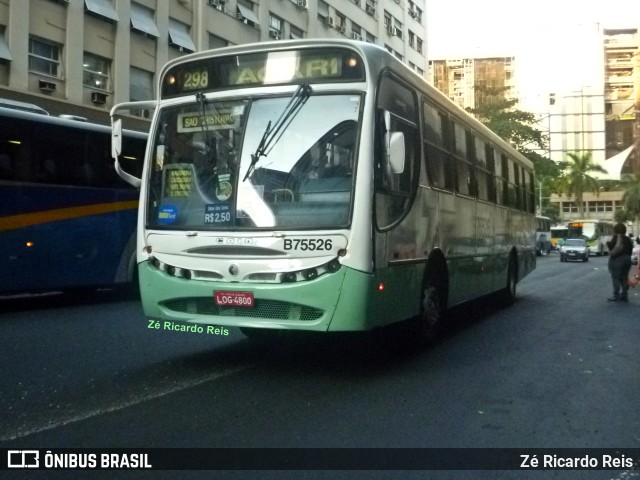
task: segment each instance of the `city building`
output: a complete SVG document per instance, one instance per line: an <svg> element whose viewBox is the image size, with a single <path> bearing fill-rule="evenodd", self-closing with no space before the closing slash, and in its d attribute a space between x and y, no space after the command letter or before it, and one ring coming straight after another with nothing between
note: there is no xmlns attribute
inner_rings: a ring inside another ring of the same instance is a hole
<svg viewBox="0 0 640 480"><path fill-rule="evenodd" d="M444 60L429 60L428 78L431 84L444 93L457 104L464 109L469 108L473 109L477 106L490 101L483 89L475 88L479 86L499 90L506 89L502 97L512 95L514 61L514 57L501 57L497 58L471 58Z"/></svg>
<svg viewBox="0 0 640 480"><path fill-rule="evenodd" d="M0 0L0 98L35 104L54 114L72 114L107 124L109 108L117 102L154 99L157 74L167 61L187 53L237 44L303 38L340 38L367 41L384 47L423 77L426 71L425 0Z"/></svg>
<svg viewBox="0 0 640 480"><path fill-rule="evenodd" d="M640 35L637 28L627 29L604 29L605 79L604 95L605 99L606 129L606 159L618 158L622 174L640 172L640 149L637 144L640 139Z"/></svg>

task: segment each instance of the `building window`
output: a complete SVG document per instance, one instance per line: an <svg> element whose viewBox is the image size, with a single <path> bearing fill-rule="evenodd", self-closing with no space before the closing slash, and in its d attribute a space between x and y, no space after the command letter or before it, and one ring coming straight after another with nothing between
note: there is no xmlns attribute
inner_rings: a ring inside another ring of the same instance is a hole
<svg viewBox="0 0 640 480"><path fill-rule="evenodd" d="M336 12L336 30L341 33L344 33L346 29L346 18L343 14Z"/></svg>
<svg viewBox="0 0 640 480"><path fill-rule="evenodd" d="M282 38L283 34L282 29L283 31L283 21L279 18L271 14L270 13L269 20L269 36L274 39L278 40Z"/></svg>
<svg viewBox="0 0 640 480"><path fill-rule="evenodd" d="M322 21L321 22L326 24L328 20L329 16L329 7L327 3L322 0L318 0L317 10L318 20Z"/></svg>
<svg viewBox="0 0 640 480"><path fill-rule="evenodd" d="M408 30L408 42L410 47L415 48L415 34L410 30Z"/></svg>
<svg viewBox="0 0 640 480"><path fill-rule="evenodd" d="M366 3L365 10L367 14L371 16L375 16L376 14L376 2L373 0L367 0Z"/></svg>
<svg viewBox="0 0 640 480"><path fill-rule="evenodd" d="M423 13L421 9L419 7L415 6L414 7L414 8L410 14L417 22L422 23L422 17Z"/></svg>
<svg viewBox="0 0 640 480"><path fill-rule="evenodd" d="M210 0L208 4L217 10L223 12L225 11L225 0Z"/></svg>
<svg viewBox="0 0 640 480"><path fill-rule="evenodd" d="M61 68L60 61L60 54L61 46L47 41L31 38L29 40L29 56L28 67L30 71L36 72L55 77L59 77Z"/></svg>
<svg viewBox="0 0 640 480"><path fill-rule="evenodd" d="M416 49L418 52L419 53L423 53L423 40L419 38L416 38Z"/></svg>
<svg viewBox="0 0 640 480"><path fill-rule="evenodd" d="M222 48L227 46L231 44L224 38L211 34L210 32L209 36L209 40L208 45L210 50L211 49Z"/></svg>
<svg viewBox="0 0 640 480"><path fill-rule="evenodd" d="M387 30L388 30L392 27L393 23L392 21L392 17L390 13L386 11L384 11L384 25Z"/></svg>
<svg viewBox="0 0 640 480"><path fill-rule="evenodd" d="M292 25L290 25L290 38L293 39L300 39L304 38L304 34L303 30L299 28Z"/></svg>
<svg viewBox="0 0 640 480"><path fill-rule="evenodd" d="M83 69L83 85L96 89L107 91L110 89L110 67L111 61L105 58L90 53L84 52Z"/></svg>
<svg viewBox="0 0 640 480"><path fill-rule="evenodd" d="M154 76L153 72L146 71L135 67L130 67L130 101L137 101L150 100L155 98L153 88L154 81Z"/></svg>
<svg viewBox="0 0 640 480"><path fill-rule="evenodd" d="M351 28L352 32L351 37L356 40L362 40L362 28L358 25L357 24L352 22Z"/></svg>

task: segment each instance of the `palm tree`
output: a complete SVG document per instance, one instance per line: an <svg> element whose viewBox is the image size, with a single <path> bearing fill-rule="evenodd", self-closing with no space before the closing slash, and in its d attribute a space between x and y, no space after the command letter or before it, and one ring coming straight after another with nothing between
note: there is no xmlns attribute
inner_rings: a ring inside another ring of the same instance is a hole
<svg viewBox="0 0 640 480"><path fill-rule="evenodd" d="M594 163L590 153L585 152L577 153L566 152L570 161L563 162L562 166L564 171L561 181L560 189L566 191L567 195L574 196L577 205L580 218L584 218L584 213L583 196L585 192L592 192L597 194L599 191L599 181L589 174L594 173L608 173L603 167Z"/></svg>
<svg viewBox="0 0 640 480"><path fill-rule="evenodd" d="M640 215L640 174L637 173L632 176L628 176L623 183L624 193L622 199L626 213L628 213L630 217L634 218L634 231L637 237L640 233L638 226Z"/></svg>

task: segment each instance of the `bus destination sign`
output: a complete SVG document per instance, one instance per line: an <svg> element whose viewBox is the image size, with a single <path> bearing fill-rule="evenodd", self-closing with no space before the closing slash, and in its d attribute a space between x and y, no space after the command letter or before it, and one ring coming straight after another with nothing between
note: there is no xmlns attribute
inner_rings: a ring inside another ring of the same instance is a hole
<svg viewBox="0 0 640 480"><path fill-rule="evenodd" d="M178 65L167 72L163 80L162 94L164 98L188 94L192 92L210 91L237 87L303 83L329 81L364 81L364 70L362 60L352 51L334 48L328 49L318 48L277 52L263 52L199 60Z"/></svg>
<svg viewBox="0 0 640 480"><path fill-rule="evenodd" d="M193 113L184 113L179 115L177 129L178 133L183 133L201 131L205 128L208 130L221 130L238 128L240 120L241 113L231 110L220 110L203 115L199 112Z"/></svg>

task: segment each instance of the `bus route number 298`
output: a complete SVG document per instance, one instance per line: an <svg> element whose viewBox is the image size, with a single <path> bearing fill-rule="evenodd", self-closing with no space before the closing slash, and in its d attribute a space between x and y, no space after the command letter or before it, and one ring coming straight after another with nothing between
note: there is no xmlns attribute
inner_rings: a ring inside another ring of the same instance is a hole
<svg viewBox="0 0 640 480"><path fill-rule="evenodd" d="M332 248L332 239L295 239L285 238L284 241L284 250L286 251L290 250L311 251L330 251Z"/></svg>

